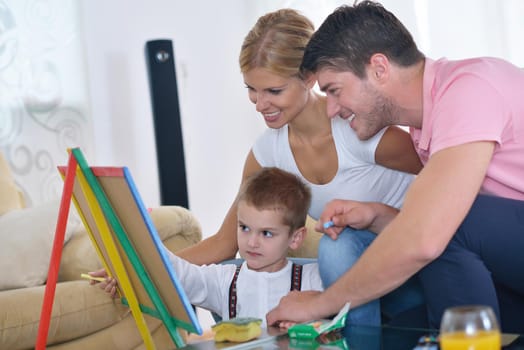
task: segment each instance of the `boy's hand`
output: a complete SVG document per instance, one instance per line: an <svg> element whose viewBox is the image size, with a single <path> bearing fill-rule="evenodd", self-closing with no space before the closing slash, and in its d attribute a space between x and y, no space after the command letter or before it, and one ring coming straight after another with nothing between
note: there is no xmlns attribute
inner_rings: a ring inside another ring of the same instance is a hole
<svg viewBox="0 0 524 350"><path fill-rule="evenodd" d="M116 297L116 289L117 283L115 279L108 276L107 272L105 269L101 269L96 271L90 272L88 272L89 275L93 277L104 278L105 280L101 282L94 280L90 280L90 285L99 284L99 287L111 295L112 299Z"/></svg>

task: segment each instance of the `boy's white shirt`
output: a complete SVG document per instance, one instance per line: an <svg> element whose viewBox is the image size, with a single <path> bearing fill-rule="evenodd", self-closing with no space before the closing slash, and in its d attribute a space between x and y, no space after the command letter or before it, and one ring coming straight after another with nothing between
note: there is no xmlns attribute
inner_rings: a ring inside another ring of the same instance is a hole
<svg viewBox="0 0 524 350"><path fill-rule="evenodd" d="M198 266L185 261L166 249L170 261L189 299L192 304L214 312L221 316L223 320L229 319L229 288L237 266L233 264L215 264ZM287 266L276 272L259 272L250 270L245 262L243 263L237 279L237 317L256 317L263 320L262 327L266 326L266 314L272 309L277 306L281 298L289 293L291 285L292 262L288 260ZM322 291L323 289L318 269L318 264L313 263L303 265L301 291L310 290Z"/></svg>

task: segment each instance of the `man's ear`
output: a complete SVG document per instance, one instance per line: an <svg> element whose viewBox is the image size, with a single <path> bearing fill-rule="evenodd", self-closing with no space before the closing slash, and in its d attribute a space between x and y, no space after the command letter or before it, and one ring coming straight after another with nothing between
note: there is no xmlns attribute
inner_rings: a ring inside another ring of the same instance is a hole
<svg viewBox="0 0 524 350"><path fill-rule="evenodd" d="M307 89L312 89L317 81L316 74L315 74L311 72L306 72L303 80L305 85Z"/></svg>
<svg viewBox="0 0 524 350"><path fill-rule="evenodd" d="M295 250L299 248L302 244L306 237L307 233L307 227L303 226L292 233L289 244L289 248L292 250Z"/></svg>
<svg viewBox="0 0 524 350"><path fill-rule="evenodd" d="M371 56L369 64L367 67L367 73L368 79L376 81L379 84L381 84L388 80L390 71L390 64L388 59L385 55L380 53L376 53Z"/></svg>

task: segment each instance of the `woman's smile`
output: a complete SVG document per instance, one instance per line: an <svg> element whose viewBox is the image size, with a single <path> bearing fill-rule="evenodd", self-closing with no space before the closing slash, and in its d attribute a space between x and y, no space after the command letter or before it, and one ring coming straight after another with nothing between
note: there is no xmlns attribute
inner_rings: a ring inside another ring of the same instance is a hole
<svg viewBox="0 0 524 350"><path fill-rule="evenodd" d="M274 111L276 112L266 113L262 113L266 122L274 122L279 119L281 112L282 111Z"/></svg>

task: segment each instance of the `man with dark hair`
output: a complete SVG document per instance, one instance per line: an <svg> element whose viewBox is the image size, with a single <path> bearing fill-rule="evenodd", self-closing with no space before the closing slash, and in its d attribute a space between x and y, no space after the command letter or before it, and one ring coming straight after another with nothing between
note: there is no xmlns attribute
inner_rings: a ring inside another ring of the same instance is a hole
<svg viewBox="0 0 524 350"><path fill-rule="evenodd" d="M337 243L336 236L347 226L359 229L368 229L379 234L357 263L322 293L292 293L267 315L268 324L280 321L304 321L333 315L348 301L355 307L386 294L415 274L421 279L426 299L429 325L438 329L444 309L455 305L480 304L492 306L505 332L524 332L524 188L524 71L504 60L486 57L455 61L443 59L435 60L425 57L418 49L410 33L395 16L378 3L367 1L351 6L341 6L326 19L307 45L301 69L316 73L320 89L326 93L328 115L345 117L361 139L366 140L388 125L409 125L412 139L419 155L425 166L409 188L403 207L399 211L384 204L337 200L327 203L316 228L328 234L321 241L319 255L328 254ZM335 225L325 230L322 224L330 220ZM321 272L330 266L320 266Z"/></svg>

